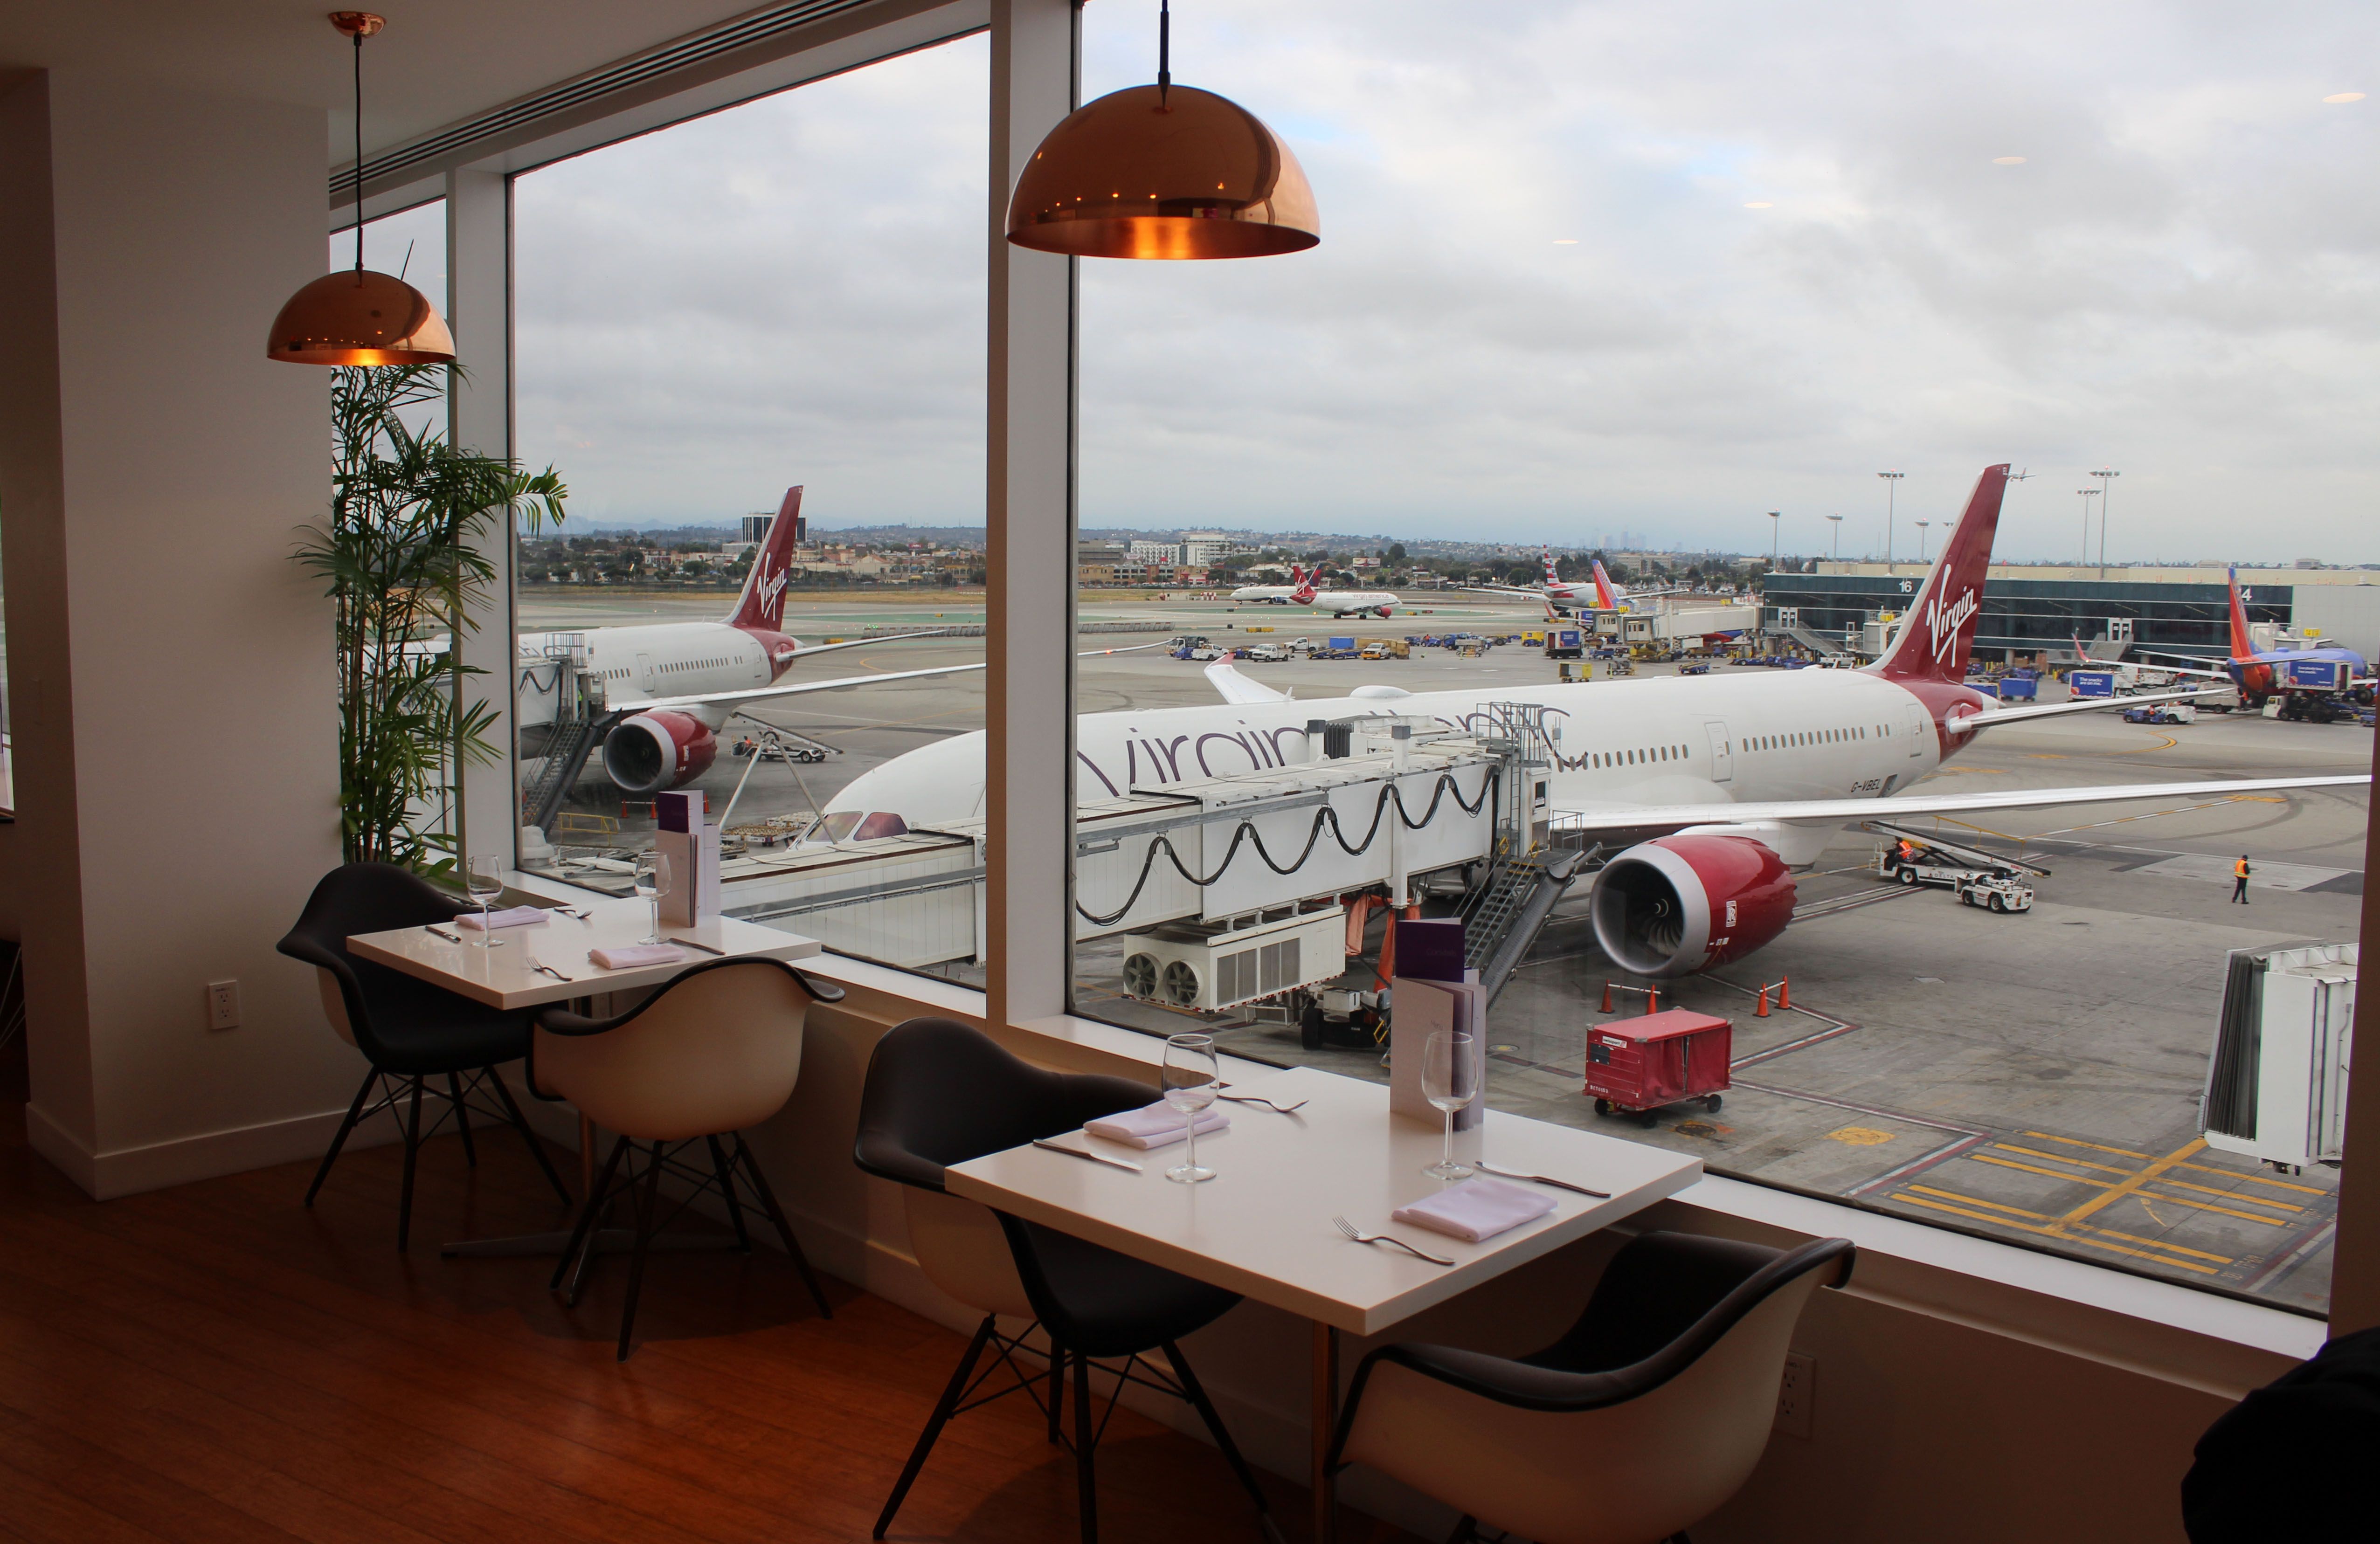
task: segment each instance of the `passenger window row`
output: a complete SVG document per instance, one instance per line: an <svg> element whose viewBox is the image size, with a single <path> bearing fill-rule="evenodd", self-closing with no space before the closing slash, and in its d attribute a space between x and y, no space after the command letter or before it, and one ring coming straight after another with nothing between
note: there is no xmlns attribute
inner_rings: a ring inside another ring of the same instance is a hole
<svg viewBox="0 0 2380 1544"><path fill-rule="evenodd" d="M1590 759L1590 768L1597 769L1682 760L1687 758L1690 753L1686 745L1664 745L1626 751L1594 753Z"/></svg>

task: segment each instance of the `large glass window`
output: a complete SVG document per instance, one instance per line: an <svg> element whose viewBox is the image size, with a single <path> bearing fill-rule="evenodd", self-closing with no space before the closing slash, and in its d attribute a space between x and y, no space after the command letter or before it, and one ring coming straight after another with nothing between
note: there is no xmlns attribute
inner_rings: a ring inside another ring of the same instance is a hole
<svg viewBox="0 0 2380 1544"><path fill-rule="evenodd" d="M2257 21L1995 10L1780 18L1754 6L1621 10L1563 0L1470 10L1220 0L1173 18L1174 78L1241 101L1293 147L1321 203L1323 245L1295 257L1205 264L1084 262L1081 282L1081 616L1179 645L1080 665L1076 1006L1155 1033L1205 1027L1245 1055L1385 1078L1389 912L1460 919L1486 988L1490 1099L1504 1108L1698 1153L1713 1170L2312 1312L2325 1307L2368 792L2332 788L2010 807L2027 790L2357 772L2370 765L2368 662L2380 652L2380 592L2337 568L2380 559L2348 511L2371 501L2376 464L2347 410L2372 406L2371 345L2339 325L2375 262L2344 216L2380 121L2331 62L2369 52L2374 18L2341 6L2281 38ZM1860 669L1906 629L1981 467L2015 463L1980 597L1974 671L1917 694ZM1154 15L1104 5L1084 12L1086 98L1152 77ZM2212 698L2032 718L1943 742L1938 717L2174 689L2197 680ZM1796 802L1985 795L1961 813L1782 823ZM1670 1068L1680 1043L1637 1038L1654 1007L1727 1020L1730 1054ZM2232 668L2232 563L2241 562L2240 650L2310 652L2305 675ZM1755 825L1675 838L1750 802Z"/></svg>
<svg viewBox="0 0 2380 1544"><path fill-rule="evenodd" d="M724 830L724 908L891 963L963 972L974 969L981 790L987 42L980 35L878 64L520 175L515 182L517 445L524 463L556 467L571 489L564 526L521 537L517 562L519 758L526 865L599 889L626 890L636 852L652 842L657 794L696 789Z"/></svg>

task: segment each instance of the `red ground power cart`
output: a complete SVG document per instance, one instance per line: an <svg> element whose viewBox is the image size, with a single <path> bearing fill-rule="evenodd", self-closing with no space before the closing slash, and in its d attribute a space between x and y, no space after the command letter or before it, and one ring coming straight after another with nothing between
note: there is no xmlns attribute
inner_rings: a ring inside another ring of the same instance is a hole
<svg viewBox="0 0 2380 1544"><path fill-rule="evenodd" d="M1589 1027L1584 1094L1594 1097L1598 1116L1618 1112L1635 1116L1645 1128L1657 1125L1659 1107L1697 1099L1713 1113L1721 1107L1721 1092L1730 1087L1731 1024L1726 1019L1681 1008L1594 1024Z"/></svg>

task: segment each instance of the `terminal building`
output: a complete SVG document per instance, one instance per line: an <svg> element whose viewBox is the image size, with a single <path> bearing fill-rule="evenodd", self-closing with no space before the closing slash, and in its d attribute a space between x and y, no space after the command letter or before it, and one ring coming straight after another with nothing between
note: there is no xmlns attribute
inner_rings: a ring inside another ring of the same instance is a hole
<svg viewBox="0 0 2380 1544"><path fill-rule="evenodd" d="M1975 648L1978 658L2017 663L2070 657L2077 637L2095 657L2118 657L2124 646L2173 651L2218 660L2229 653L2228 573L2218 567L1995 565L1985 588ZM1816 573L1773 573L1765 583L1763 628L1818 651L1877 652L1885 630L1919 587L1926 568L1922 564L1820 561ZM2380 574L2368 570L2257 570L2241 572L2243 606L2252 627L2337 643L2373 658L2380 654Z"/></svg>

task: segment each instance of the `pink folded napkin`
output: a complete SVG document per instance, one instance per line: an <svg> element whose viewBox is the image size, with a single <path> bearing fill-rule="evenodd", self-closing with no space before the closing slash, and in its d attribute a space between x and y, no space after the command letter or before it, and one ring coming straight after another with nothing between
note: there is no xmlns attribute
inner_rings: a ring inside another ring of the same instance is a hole
<svg viewBox="0 0 2380 1544"><path fill-rule="evenodd" d="M505 910L496 910L486 913L484 926L490 930L543 923L549 920L547 911L535 906L524 905ZM455 919L455 925L460 928L477 930L482 927L482 913L473 911L462 914Z"/></svg>
<svg viewBox="0 0 2380 1544"><path fill-rule="evenodd" d="M1471 1178L1427 1198L1393 1211L1392 1219L1476 1243L1556 1210L1556 1202L1545 1194L1482 1176Z"/></svg>
<svg viewBox="0 0 2380 1544"><path fill-rule="evenodd" d="M682 961L689 958L687 952L674 946L664 945L634 945L589 949L588 959L602 970L622 970Z"/></svg>
<svg viewBox="0 0 2380 1544"><path fill-rule="evenodd" d="M1094 1137L1145 1150L1167 1146L1187 1139L1190 1129L1186 1115L1162 1102L1087 1122L1083 1129ZM1196 1128L1200 1136L1229 1128L1230 1118L1226 1112L1213 1105L1200 1115Z"/></svg>

